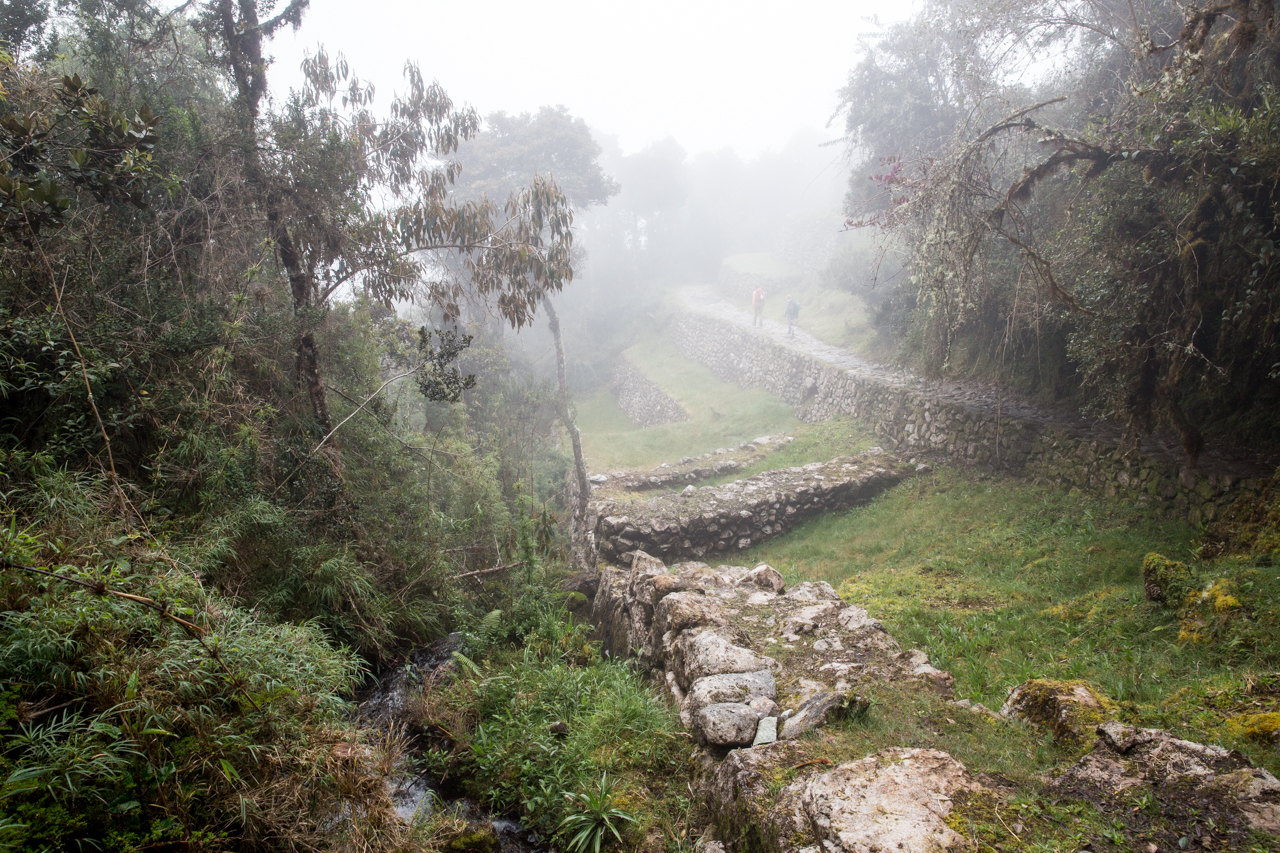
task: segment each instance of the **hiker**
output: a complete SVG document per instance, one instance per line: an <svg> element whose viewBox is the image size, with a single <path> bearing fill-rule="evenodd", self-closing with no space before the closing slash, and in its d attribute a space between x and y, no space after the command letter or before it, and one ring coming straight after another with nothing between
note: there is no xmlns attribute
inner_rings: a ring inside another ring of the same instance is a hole
<svg viewBox="0 0 1280 853"><path fill-rule="evenodd" d="M758 285L752 293L752 303L754 311L753 326L763 326L763 321L762 315L765 296L764 289Z"/></svg>
<svg viewBox="0 0 1280 853"><path fill-rule="evenodd" d="M800 309L800 304L796 301L788 297L785 309L785 316L788 323L788 332L789 336L794 337L794 323L797 317Z"/></svg>

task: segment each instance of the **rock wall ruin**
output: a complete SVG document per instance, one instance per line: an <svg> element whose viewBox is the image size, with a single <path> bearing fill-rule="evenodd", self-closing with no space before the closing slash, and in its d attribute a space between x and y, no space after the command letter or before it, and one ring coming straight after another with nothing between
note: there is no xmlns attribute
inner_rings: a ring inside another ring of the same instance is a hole
<svg viewBox="0 0 1280 853"><path fill-rule="evenodd" d="M638 549L665 560L726 554L748 548L815 515L865 503L897 483L915 469L876 448L854 457L838 457L828 462L770 471L722 486L686 486L683 491L649 499L616 497L593 503L595 545L602 560L621 563L627 553Z"/></svg>
<svg viewBox="0 0 1280 853"><path fill-rule="evenodd" d="M1213 458L1203 459L1199 470L1185 468L1178 449L1161 447L1151 439L1137 452L1123 446L1122 437L1114 429L1062 413L1049 417L1026 406L1007 405L996 396L955 392L886 370L835 366L721 318L691 311L678 317L669 329L675 348L685 357L709 367L719 378L746 387L762 387L796 407L796 416L810 423L845 414L872 426L888 448L903 456L940 456L958 462L1006 470L1031 478L1126 499L1140 505L1157 505L1184 516L1194 524L1212 521L1242 491L1258 492L1266 473L1256 465L1216 463Z"/></svg>
<svg viewBox="0 0 1280 853"><path fill-rule="evenodd" d="M658 385L624 357L620 357L611 375L611 389L619 407L633 423L641 427L647 427L690 420L688 413Z"/></svg>

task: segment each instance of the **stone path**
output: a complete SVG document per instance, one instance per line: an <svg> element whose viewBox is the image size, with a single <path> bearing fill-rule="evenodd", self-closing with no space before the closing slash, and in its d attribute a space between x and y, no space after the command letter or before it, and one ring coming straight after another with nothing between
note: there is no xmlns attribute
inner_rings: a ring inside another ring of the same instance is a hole
<svg viewBox="0 0 1280 853"><path fill-rule="evenodd" d="M1075 410L1035 404L995 385L972 381L930 380L903 369L870 362L845 349L825 343L800 328L790 337L784 323L766 320L762 328L752 328L752 315L718 296L709 286L685 288L680 294L690 310L750 331L778 345L842 369L859 378L897 389L908 390L973 411L1005 418L1052 425L1067 429L1089 439L1117 446L1123 441L1123 428L1114 423L1085 417ZM1270 477L1275 471L1279 460L1246 449L1210 444L1201 455L1198 467L1203 474L1227 474L1239 478ZM1142 441L1142 452L1178 466L1185 465L1186 459L1177 436L1166 432L1158 432Z"/></svg>

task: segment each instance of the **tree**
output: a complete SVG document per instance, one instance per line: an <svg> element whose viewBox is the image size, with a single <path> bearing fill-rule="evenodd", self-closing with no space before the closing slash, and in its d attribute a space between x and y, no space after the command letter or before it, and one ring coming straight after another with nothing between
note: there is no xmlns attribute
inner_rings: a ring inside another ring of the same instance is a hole
<svg viewBox="0 0 1280 853"><path fill-rule="evenodd" d="M406 65L407 91L393 100L387 119L372 113L373 88L350 75L346 61L319 54L306 62L307 90L292 97L283 113L264 117L261 108L267 92L265 42L285 25L298 26L308 0L292 0L277 12L275 2L262 7L254 0L217 0L205 8L205 29L219 41L220 53L237 89L245 173L262 209L287 279L299 323L297 346L299 380L310 394L318 422L326 433L331 428L314 328L329 298L347 282L385 302L412 297L418 282L445 269L435 256L453 252L461 263L427 285L425 297L443 308L447 317L456 316L465 293L494 301L502 317L516 327L529 323L545 293L558 291L571 277L572 210L555 184L539 179L510 193L502 212L488 199L458 204L448 196L460 166L448 158L478 130L478 117L470 110L457 111L439 85L427 85L415 65Z"/></svg>
<svg viewBox="0 0 1280 853"><path fill-rule="evenodd" d="M972 47L999 71L1005 44L1062 44L1071 60L1036 93L1005 89L999 100L1020 104L1003 118L960 126L933 157L896 167L880 179L888 201L873 219L903 237L913 248L914 323L921 330L925 365L939 372L973 370L976 352L1034 373L1046 348L1063 354L1055 372L1074 387L1082 404L1127 424L1135 440L1163 425L1176 429L1193 466L1203 446L1205 423L1230 424L1234 440L1274 440L1269 411L1280 399L1276 288L1277 194L1273 177L1280 165L1280 100L1277 96L1271 4L1246 2L1230 7L1189 7L1178 27L1176 10L1162 4L1122 9L1087 1L1070 4L1026 5L1017 13L983 4L958 4L988 21L991 33Z"/></svg>
<svg viewBox="0 0 1280 853"><path fill-rule="evenodd" d="M581 209L594 205L603 205L618 192L618 184L603 171L598 161L602 151L583 119L572 117L565 106L544 106L535 114L508 115L501 111L486 117L484 130L462 143L457 156L463 167L457 181L458 193L469 199L502 198L538 177L553 179L573 207Z"/></svg>

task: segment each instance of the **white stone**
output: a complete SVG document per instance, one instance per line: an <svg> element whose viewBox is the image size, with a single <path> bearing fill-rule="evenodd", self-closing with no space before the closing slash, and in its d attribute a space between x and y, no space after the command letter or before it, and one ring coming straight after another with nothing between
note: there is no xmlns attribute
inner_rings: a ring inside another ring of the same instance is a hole
<svg viewBox="0 0 1280 853"><path fill-rule="evenodd" d="M795 601L801 602L840 601L838 595L830 584L824 581L809 581L799 584L786 592L785 598Z"/></svg>
<svg viewBox="0 0 1280 853"><path fill-rule="evenodd" d="M735 703L717 703L701 708L694 716L695 729L705 743L718 746L743 746L751 743L755 736L759 718L755 711L745 704Z"/></svg>
<svg viewBox="0 0 1280 853"><path fill-rule="evenodd" d="M832 853L872 853L876 851L911 851L915 853L937 853L961 846L965 839L944 823L952 807L951 798L958 792L976 788L962 765L946 753L935 750L892 748L806 779L800 796L801 807L823 850Z"/></svg>
<svg viewBox="0 0 1280 853"><path fill-rule="evenodd" d="M870 628L882 628L881 622L870 617L867 611L860 606L852 605L842 610L837 617L839 624L847 631L854 632Z"/></svg>
<svg viewBox="0 0 1280 853"><path fill-rule="evenodd" d="M708 705L731 702L748 703L753 699L761 697L771 700L777 697L776 683L772 672L766 669L748 673L727 673L703 677L694 682L688 692L687 700L693 713Z"/></svg>
<svg viewBox="0 0 1280 853"><path fill-rule="evenodd" d="M776 742L777 738L777 727L778 721L776 716L767 716L760 719L752 745L754 747Z"/></svg>
<svg viewBox="0 0 1280 853"><path fill-rule="evenodd" d="M736 645L713 629L694 634L684 631L673 643L673 668L682 686L689 685L706 676L727 673L754 672L765 669L774 670L778 665L774 659L760 656L749 650Z"/></svg>

